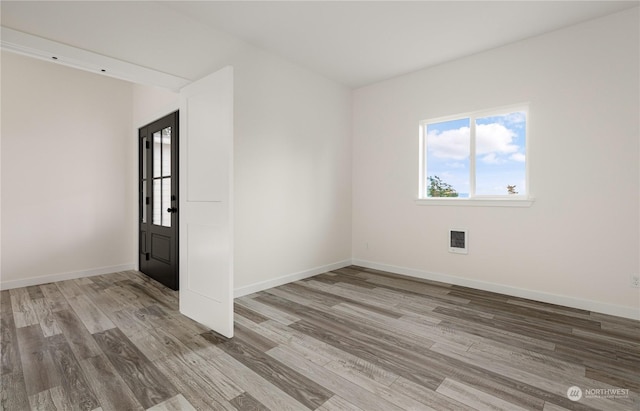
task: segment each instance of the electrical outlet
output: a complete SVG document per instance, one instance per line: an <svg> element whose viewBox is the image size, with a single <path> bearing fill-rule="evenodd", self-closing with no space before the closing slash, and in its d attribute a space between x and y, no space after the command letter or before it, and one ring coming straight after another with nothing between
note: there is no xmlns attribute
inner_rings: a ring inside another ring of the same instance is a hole
<svg viewBox="0 0 640 411"><path fill-rule="evenodd" d="M633 288L640 288L640 274L632 274L630 278L630 286Z"/></svg>

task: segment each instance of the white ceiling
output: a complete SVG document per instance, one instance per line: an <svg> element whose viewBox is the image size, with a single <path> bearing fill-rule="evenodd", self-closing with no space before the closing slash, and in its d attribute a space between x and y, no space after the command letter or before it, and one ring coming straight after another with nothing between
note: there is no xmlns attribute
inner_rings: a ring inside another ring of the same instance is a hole
<svg viewBox="0 0 640 411"><path fill-rule="evenodd" d="M195 79L207 73L209 69L247 43L263 48L350 87L358 87L500 46L639 5L637 1L315 1L244 1L80 2L1 2L3 26L182 77Z"/></svg>

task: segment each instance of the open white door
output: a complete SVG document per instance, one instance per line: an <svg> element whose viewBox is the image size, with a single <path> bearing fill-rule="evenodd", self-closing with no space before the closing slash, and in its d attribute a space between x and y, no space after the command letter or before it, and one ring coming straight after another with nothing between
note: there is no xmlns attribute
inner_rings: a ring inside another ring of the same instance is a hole
<svg viewBox="0 0 640 411"><path fill-rule="evenodd" d="M181 89L180 94L179 192L180 216L179 243L180 290L180 312L200 323L229 338L233 336L233 174L233 67L226 67Z"/></svg>

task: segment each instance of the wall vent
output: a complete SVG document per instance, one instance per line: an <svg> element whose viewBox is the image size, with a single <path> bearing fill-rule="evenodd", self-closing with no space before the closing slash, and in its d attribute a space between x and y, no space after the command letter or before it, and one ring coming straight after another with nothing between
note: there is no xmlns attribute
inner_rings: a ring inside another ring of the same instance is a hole
<svg viewBox="0 0 640 411"><path fill-rule="evenodd" d="M453 253L462 254L468 254L468 239L469 241L468 233L466 229L449 229L449 252Z"/></svg>

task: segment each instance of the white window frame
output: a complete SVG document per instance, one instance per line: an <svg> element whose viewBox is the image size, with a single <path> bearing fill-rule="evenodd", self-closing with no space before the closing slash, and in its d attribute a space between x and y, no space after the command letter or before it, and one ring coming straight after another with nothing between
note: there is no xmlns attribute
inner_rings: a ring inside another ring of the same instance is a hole
<svg viewBox="0 0 640 411"><path fill-rule="evenodd" d="M439 206L493 206L516 207L529 207L534 203L534 198L531 193L530 176L530 131L531 115L529 102L521 104L506 106L485 110L459 114L420 121L419 126L419 190L416 204L420 205ZM480 118L507 114L514 112L524 112L526 116L525 133L525 170L526 194L480 195L475 195L476 177L476 118ZM470 177L470 183L469 198L449 197L428 197L426 185L427 175L427 153L426 130L428 124L438 123L456 120L466 119L470 120L470 155L469 159Z"/></svg>

